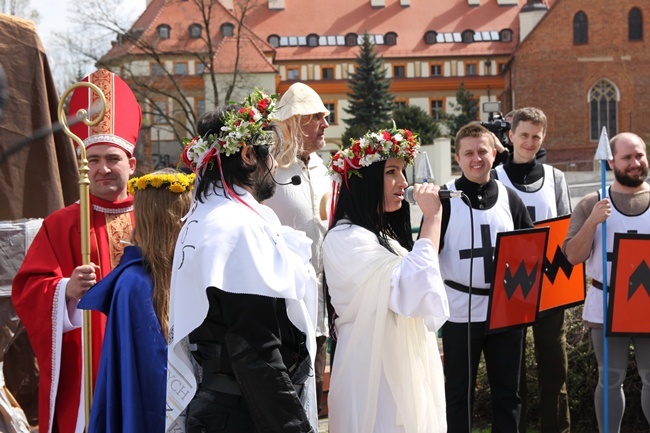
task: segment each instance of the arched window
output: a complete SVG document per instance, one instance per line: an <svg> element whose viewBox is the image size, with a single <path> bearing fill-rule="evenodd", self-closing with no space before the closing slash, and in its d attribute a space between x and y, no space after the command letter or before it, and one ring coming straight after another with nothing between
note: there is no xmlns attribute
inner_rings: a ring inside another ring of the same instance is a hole
<svg viewBox="0 0 650 433"><path fill-rule="evenodd" d="M385 45L396 45L397 41L397 34L394 32L387 32L384 37L384 41Z"/></svg>
<svg viewBox="0 0 650 433"><path fill-rule="evenodd" d="M196 39L201 37L202 30L202 26L198 24L194 23L189 26L189 30L190 38Z"/></svg>
<svg viewBox="0 0 650 433"><path fill-rule="evenodd" d="M319 46L319 36L315 34L309 34L307 37L307 45L310 47L315 47Z"/></svg>
<svg viewBox="0 0 650 433"><path fill-rule="evenodd" d="M159 38L162 39L168 39L170 38L170 34L171 28L168 24L162 24L157 27L157 33Z"/></svg>
<svg viewBox="0 0 650 433"><path fill-rule="evenodd" d="M465 30L467 31L462 32L462 39L463 43L470 43L474 42L474 31L470 30Z"/></svg>
<svg viewBox="0 0 650 433"><path fill-rule="evenodd" d="M224 37L233 36L234 34L234 25L230 23L223 23L220 28L222 36Z"/></svg>
<svg viewBox="0 0 650 433"><path fill-rule="evenodd" d="M642 13L639 8L636 7L631 9L628 15L629 37L629 41L638 41L643 40L643 22Z"/></svg>
<svg viewBox="0 0 650 433"><path fill-rule="evenodd" d="M512 40L513 34L512 30L508 29L503 29L505 30L501 30L500 35L500 40L503 42L511 42Z"/></svg>
<svg viewBox="0 0 650 433"><path fill-rule="evenodd" d="M345 45L348 46L354 46L358 45L358 35L354 33L348 33L345 37Z"/></svg>
<svg viewBox="0 0 650 433"><path fill-rule="evenodd" d="M617 126L617 103L620 98L619 93L615 85L608 80L601 79L592 87L589 94L590 114L590 139L596 141L599 139L603 125L607 128L608 134L611 137L618 133Z"/></svg>
<svg viewBox="0 0 650 433"><path fill-rule="evenodd" d="M270 35L268 38L268 43L272 46L276 48L279 47L280 43L280 37L277 35Z"/></svg>
<svg viewBox="0 0 650 433"><path fill-rule="evenodd" d="M437 41L437 33L434 31L427 31L424 36L425 43L428 44L435 44Z"/></svg>
<svg viewBox="0 0 650 433"><path fill-rule="evenodd" d="M580 11L575 14L573 22L573 37L575 45L586 44L588 43L588 23L587 16L584 12Z"/></svg>

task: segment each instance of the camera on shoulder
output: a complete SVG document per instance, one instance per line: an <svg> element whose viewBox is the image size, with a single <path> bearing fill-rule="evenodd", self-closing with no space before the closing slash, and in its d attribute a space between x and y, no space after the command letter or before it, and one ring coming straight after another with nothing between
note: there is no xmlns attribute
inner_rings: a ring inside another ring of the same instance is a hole
<svg viewBox="0 0 650 433"><path fill-rule="evenodd" d="M505 120L501 111L501 103L497 101L495 102L484 102L482 106L484 112L489 113L488 122L480 122L481 125L496 135L496 136L506 149L510 149L511 145L508 138L508 133L511 129L511 123Z"/></svg>

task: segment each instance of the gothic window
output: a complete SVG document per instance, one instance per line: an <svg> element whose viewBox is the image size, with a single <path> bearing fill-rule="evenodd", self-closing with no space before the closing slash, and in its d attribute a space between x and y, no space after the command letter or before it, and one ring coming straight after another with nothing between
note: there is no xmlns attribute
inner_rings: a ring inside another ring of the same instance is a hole
<svg viewBox="0 0 650 433"><path fill-rule="evenodd" d="M588 44L588 23L587 16L584 12L580 11L574 16L573 29L574 45Z"/></svg>
<svg viewBox="0 0 650 433"><path fill-rule="evenodd" d="M590 139L594 141L598 141L603 126L607 127L608 136L612 137L617 134L617 103L619 99L619 94L616 87L608 80L602 79L595 84L590 91L589 95L590 113Z"/></svg>
<svg viewBox="0 0 650 433"><path fill-rule="evenodd" d="M631 9L628 16L629 36L629 41L639 41L643 40L643 21L642 14L639 8L636 7Z"/></svg>

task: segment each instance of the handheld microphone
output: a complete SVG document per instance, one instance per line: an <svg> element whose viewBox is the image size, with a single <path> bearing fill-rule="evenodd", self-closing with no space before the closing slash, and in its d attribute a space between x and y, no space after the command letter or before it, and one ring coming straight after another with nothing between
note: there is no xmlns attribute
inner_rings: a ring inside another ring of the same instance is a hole
<svg viewBox="0 0 650 433"><path fill-rule="evenodd" d="M463 193L462 191L455 191L444 189L440 189L438 193L440 198L440 199L461 198ZM404 200L411 204L417 204L414 198L414 190L413 186L409 186L404 193Z"/></svg>

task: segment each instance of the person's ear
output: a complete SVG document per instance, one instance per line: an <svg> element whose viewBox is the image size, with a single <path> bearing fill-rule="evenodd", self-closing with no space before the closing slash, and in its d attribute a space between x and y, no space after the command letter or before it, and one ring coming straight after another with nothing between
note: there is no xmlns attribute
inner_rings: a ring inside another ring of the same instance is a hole
<svg viewBox="0 0 650 433"><path fill-rule="evenodd" d="M241 154L242 162L245 164L249 166L255 166L257 163L255 152L252 145L247 145L241 150Z"/></svg>

